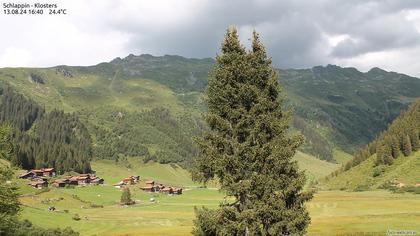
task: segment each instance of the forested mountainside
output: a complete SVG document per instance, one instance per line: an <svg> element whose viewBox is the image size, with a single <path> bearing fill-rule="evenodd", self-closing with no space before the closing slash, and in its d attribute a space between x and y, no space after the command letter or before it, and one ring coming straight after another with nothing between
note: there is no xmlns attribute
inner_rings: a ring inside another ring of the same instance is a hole
<svg viewBox="0 0 420 236"><path fill-rule="evenodd" d="M47 167L55 167L60 174L66 171L76 171L82 173L86 173L92 171L89 162L92 157L92 148L91 139L88 131L85 127L74 114L68 114L55 109L50 112L46 112L45 109L32 100L24 96L13 91L12 87L3 84L2 88L0 110L0 123L10 125L12 137L12 141L15 145L13 153L10 158L12 163L25 169L29 169Z"/></svg>
<svg viewBox="0 0 420 236"><path fill-rule="evenodd" d="M180 114L176 116L172 115L168 109L162 108L154 108L150 110L145 110L137 112L127 112L120 109L108 107L102 107L86 115L86 113L79 113L80 117L85 120L92 134L96 141L94 148L94 156L99 158L119 160L119 158L126 156L139 156L143 157L145 161L153 160L163 164L168 163L178 163L185 167L190 167L192 163L192 159L196 155L197 151L193 143L192 137L199 135L204 128L203 124L200 119L195 118L188 114Z"/></svg>
<svg viewBox="0 0 420 236"><path fill-rule="evenodd" d="M383 132L374 140L359 151L352 160L347 163L342 169L333 173L329 181L329 185L335 188L376 188L380 187L385 188L395 181L403 183L405 185L409 184L416 185L420 180L420 99L410 106L408 110L402 112L400 116L394 120L387 130Z"/></svg>
<svg viewBox="0 0 420 236"><path fill-rule="evenodd" d="M420 80L409 76L393 72L387 72L376 67L365 73L361 72L354 68L342 68L331 64L325 67L319 66L309 69L297 70L293 69L279 70L280 81L298 118L294 123L295 127L304 132L308 142L304 150L321 158L330 160L332 146L336 145L349 152L356 150L371 140L381 131L385 129L389 123L399 115L400 111L416 98L420 97ZM124 77L141 77L148 78L168 86L177 93L182 93L185 100L190 101L191 93L204 91L207 81L207 76L212 67L213 59L188 59L177 56L154 57L150 55L143 55L139 56L129 55L127 58L111 60L112 67ZM106 67L106 63L99 66Z"/></svg>
<svg viewBox="0 0 420 236"><path fill-rule="evenodd" d="M165 162L177 161L189 163L195 151L191 146L191 135L200 133L204 127L201 121L201 112L205 110L203 95L209 73L214 63L212 59L190 59L178 56L169 56L155 57L150 55L131 56L115 59L109 63L102 63L95 66L82 67L59 66L51 68L8 68L0 69L0 80L6 81L19 92L41 104L48 110L57 109L75 113L86 126L92 135L94 153L97 158L109 158L116 159L118 155L140 155ZM301 70L279 70L280 81L287 96L287 102L295 112L294 127L305 135L307 141L302 151L318 156L318 158L332 161L332 149L337 148L351 152L365 145L377 135L405 108L414 100L420 96L420 80L406 75L385 71L375 68L366 73L360 72L353 68L345 68L330 65ZM135 143L135 139L142 140Z"/></svg>

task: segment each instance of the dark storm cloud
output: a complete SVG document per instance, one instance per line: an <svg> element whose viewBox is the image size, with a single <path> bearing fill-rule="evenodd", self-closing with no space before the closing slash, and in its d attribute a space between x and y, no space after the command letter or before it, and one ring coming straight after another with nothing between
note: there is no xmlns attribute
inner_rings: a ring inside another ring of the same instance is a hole
<svg viewBox="0 0 420 236"><path fill-rule="evenodd" d="M143 22L138 24L130 19L121 18L111 23L117 29L129 32L133 35L127 47L132 51L139 53L168 54L178 54L191 57L213 57L217 52L227 26L234 25L238 28L244 43L250 36L250 31L255 28L260 34L276 65L282 67L305 67L327 63L336 58L348 58L362 55L367 53L399 49L417 46L420 41L420 36L413 22L409 22L404 15L404 11L420 8L420 1L344 1L340 0L300 1L272 1L268 0L244 1L228 1L216 0L207 2L203 1L191 8L191 19L178 25L169 26L161 25L156 28L151 29L149 25ZM345 34L345 39L335 45L330 45L329 37L332 37ZM157 17L168 17L164 15Z"/></svg>

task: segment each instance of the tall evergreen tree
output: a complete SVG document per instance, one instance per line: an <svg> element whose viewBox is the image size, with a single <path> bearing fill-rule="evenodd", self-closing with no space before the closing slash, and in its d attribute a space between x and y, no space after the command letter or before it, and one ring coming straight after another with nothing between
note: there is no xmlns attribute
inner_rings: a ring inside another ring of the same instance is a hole
<svg viewBox="0 0 420 236"><path fill-rule="evenodd" d="M393 158L397 158L399 156L400 148L400 144L397 137L392 137L391 135L390 140L391 138L391 144L392 156Z"/></svg>
<svg viewBox="0 0 420 236"><path fill-rule="evenodd" d="M124 205L131 205L135 202L131 199L131 193L129 188L127 187L125 188L124 188L120 199L120 203Z"/></svg>
<svg viewBox="0 0 420 236"><path fill-rule="evenodd" d="M410 137L408 135L404 135L403 137L402 144L402 149L403 153L405 156L409 156L412 152L412 149Z"/></svg>
<svg viewBox="0 0 420 236"><path fill-rule="evenodd" d="M17 186L6 182L13 178L13 171L6 166L0 163L0 235L13 235L15 231L18 221L17 215L20 210L20 204L18 198L19 194L17 191ZM0 159L8 159L12 151L12 145L10 142L9 137L10 127L2 125L0 128Z"/></svg>
<svg viewBox="0 0 420 236"><path fill-rule="evenodd" d="M411 141L412 150L415 151L419 150L420 148L420 144L419 131L416 130L415 124L414 122L409 132L409 136Z"/></svg>
<svg viewBox="0 0 420 236"><path fill-rule="evenodd" d="M312 194L302 191L305 181L305 175L298 170L297 163L291 159L303 141L303 136L291 136L288 131L291 114L282 107L283 99L276 72L271 65L271 60L267 57L265 49L256 33L253 34L252 49L249 53L240 43L236 29L229 27L221 48L221 54L217 56L214 70L210 79L207 94L208 113L204 117L210 128L209 132L196 140L201 152L197 162L197 170L194 175L195 178L204 182L214 177L218 178L222 190L230 197L234 198L234 202L225 202L216 210L201 209L196 211L197 216L193 233L199 235L303 235L310 220L309 215L305 208L304 203L312 198Z"/></svg>

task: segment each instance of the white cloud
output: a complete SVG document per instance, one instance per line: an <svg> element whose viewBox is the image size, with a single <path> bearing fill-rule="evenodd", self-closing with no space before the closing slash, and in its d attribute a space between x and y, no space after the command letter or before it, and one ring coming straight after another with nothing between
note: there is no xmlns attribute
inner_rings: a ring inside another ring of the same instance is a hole
<svg viewBox="0 0 420 236"><path fill-rule="evenodd" d="M1 51L0 52L0 65L5 65L11 67L24 67L29 66L29 61L31 60L29 51L27 49L23 48L8 47Z"/></svg>

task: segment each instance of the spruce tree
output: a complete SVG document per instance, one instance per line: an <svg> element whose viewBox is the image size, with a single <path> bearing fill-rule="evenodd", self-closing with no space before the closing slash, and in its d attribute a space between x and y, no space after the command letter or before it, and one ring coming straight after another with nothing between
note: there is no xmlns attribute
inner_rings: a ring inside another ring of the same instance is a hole
<svg viewBox="0 0 420 236"><path fill-rule="evenodd" d="M381 141L377 143L376 148L376 159L375 164L376 166L385 164L384 157L383 159L385 151L385 146L382 141Z"/></svg>
<svg viewBox="0 0 420 236"><path fill-rule="evenodd" d="M288 131L291 113L283 109L283 96L278 81L278 75L273 68L264 47L254 31L252 42L252 48L249 52L240 44L236 29L229 28L226 34L206 91L208 110L205 119L211 130L202 137L196 139L201 154L197 161L197 168L194 178L205 182L215 177L219 180L221 189L227 196L235 200L222 203L219 209L213 210L206 209L196 210L197 216L193 233L197 235L303 235L311 219L303 204L312 198L312 193L302 191L305 181L305 175L298 170L297 164L292 158L303 141L303 136L291 135Z"/></svg>
<svg viewBox="0 0 420 236"><path fill-rule="evenodd" d="M408 135L404 135L403 137L402 148L403 153L405 156L409 156L412 152L412 149L410 137Z"/></svg>
<svg viewBox="0 0 420 236"><path fill-rule="evenodd" d="M415 125L417 124L412 124L413 127L410 128L409 135L411 141L412 151L416 151L420 149L420 142L419 135L419 131L417 131Z"/></svg>
<svg viewBox="0 0 420 236"><path fill-rule="evenodd" d="M20 210L19 196L18 187L14 184L7 183L7 181L13 178L14 174L13 170L5 165L0 165L0 235L15 235L15 229L18 223L18 214ZM0 128L0 159L4 159L8 160L13 150L9 139L10 127L2 125Z"/></svg>
<svg viewBox="0 0 420 236"><path fill-rule="evenodd" d="M397 158L399 156L400 148L400 144L398 140L399 139L393 136L390 137L391 141L391 146L392 154L393 158Z"/></svg>
<svg viewBox="0 0 420 236"><path fill-rule="evenodd" d="M124 188L120 199L120 203L123 205L131 205L135 202L131 199L131 193L129 188L127 187L125 188Z"/></svg>

